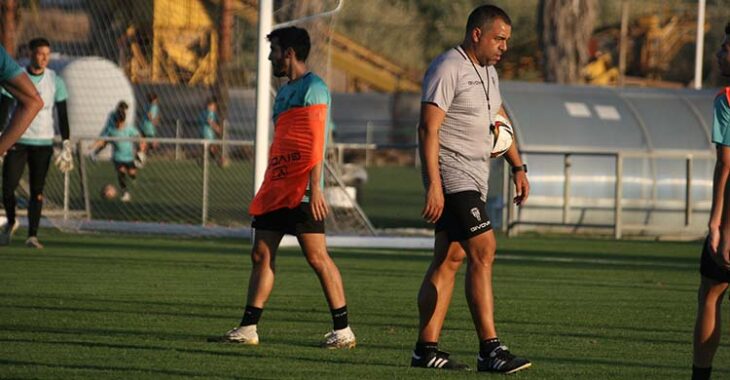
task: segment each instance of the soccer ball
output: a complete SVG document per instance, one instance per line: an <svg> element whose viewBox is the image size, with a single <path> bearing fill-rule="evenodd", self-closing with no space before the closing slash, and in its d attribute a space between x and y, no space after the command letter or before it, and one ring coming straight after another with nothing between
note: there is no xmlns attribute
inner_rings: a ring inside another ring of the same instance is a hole
<svg viewBox="0 0 730 380"><path fill-rule="evenodd" d="M498 114L495 119L493 131L494 136L493 139L493 145L491 153L491 157L498 157L506 153L513 143L514 132L508 120L500 114Z"/></svg>
<svg viewBox="0 0 730 380"><path fill-rule="evenodd" d="M109 200L115 199L118 195L118 192L115 186L111 184L107 184L102 187L101 194L102 198Z"/></svg>

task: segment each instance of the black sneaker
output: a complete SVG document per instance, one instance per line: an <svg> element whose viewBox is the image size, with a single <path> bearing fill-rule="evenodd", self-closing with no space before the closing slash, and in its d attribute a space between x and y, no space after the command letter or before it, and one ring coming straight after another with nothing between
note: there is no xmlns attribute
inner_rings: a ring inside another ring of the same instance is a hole
<svg viewBox="0 0 730 380"><path fill-rule="evenodd" d="M470 370L470 368L466 365L449 358L449 353L437 350L420 356L413 352L412 354L411 367L453 370Z"/></svg>
<svg viewBox="0 0 730 380"><path fill-rule="evenodd" d="M526 359L518 357L510 353L507 347L502 345L493 350L490 354L488 358L483 358L480 352L477 357L478 371L491 372L510 374L527 368L531 366L531 362Z"/></svg>

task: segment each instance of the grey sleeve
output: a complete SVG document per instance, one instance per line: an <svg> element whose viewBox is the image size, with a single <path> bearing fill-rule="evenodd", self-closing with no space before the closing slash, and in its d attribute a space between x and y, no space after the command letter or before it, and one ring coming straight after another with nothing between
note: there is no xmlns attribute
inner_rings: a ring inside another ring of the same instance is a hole
<svg viewBox="0 0 730 380"><path fill-rule="evenodd" d="M436 62L430 66L424 77L422 88L422 102L428 103L432 103L436 105L445 112L449 109L453 100L457 83L458 73L459 66L451 64L449 61Z"/></svg>

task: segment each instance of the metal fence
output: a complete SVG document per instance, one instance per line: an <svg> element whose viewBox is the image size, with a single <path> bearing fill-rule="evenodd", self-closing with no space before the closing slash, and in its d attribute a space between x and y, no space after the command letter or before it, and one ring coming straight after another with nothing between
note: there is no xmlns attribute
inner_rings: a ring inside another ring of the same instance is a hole
<svg viewBox="0 0 730 380"><path fill-rule="evenodd" d="M94 141L116 142L125 141L140 143L140 138L75 138L77 170L64 174L56 170L49 171L45 192L45 215L72 226L74 221L101 221L135 223L170 225L196 226L203 228L223 227L228 228L249 228L251 220L247 209L253 197L253 141L242 141L162 138L144 139L148 147L146 164L137 170L136 179L126 178L130 200L125 200L117 180L117 171L108 148L92 157L90 149ZM332 206L326 222L328 231L337 234L373 235L375 230L340 178L338 167L326 163L325 178L325 194ZM27 196L27 183L18 190L21 199Z"/></svg>
<svg viewBox="0 0 730 380"><path fill-rule="evenodd" d="M611 230L614 238L619 239L627 233L668 234L682 234L697 235L705 232L711 201L712 175L715 155L708 151L665 151L661 152L576 150L564 151L557 149L530 149L521 152L527 163L537 163L538 168L541 157L552 157L562 161L562 172L549 174L561 182L562 192L559 196L545 196L545 184L540 180L545 174L530 170L532 190L530 200L526 206L518 208L507 201L514 197L514 189L509 178L509 170L504 170L503 181L503 193L507 195L502 205L506 210L503 230L512 235L523 229L547 229L559 227L577 230ZM576 184L573 165L579 159L595 161L601 159L612 161L612 172L609 165L601 165L592 173L583 177L583 185L594 189L590 194L575 195ZM583 215L587 212L593 212L594 218L570 217L577 211ZM628 186L640 188L631 190L631 196L626 195ZM636 177L641 172L648 175ZM659 186L669 187L660 191ZM612 188L605 193L606 187Z"/></svg>

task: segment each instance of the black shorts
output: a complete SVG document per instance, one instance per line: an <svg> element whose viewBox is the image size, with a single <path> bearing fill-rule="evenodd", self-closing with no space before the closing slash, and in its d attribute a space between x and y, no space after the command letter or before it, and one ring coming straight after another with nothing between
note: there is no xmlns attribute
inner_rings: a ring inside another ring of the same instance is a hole
<svg viewBox="0 0 730 380"><path fill-rule="evenodd" d="M315 220L311 212L310 203L301 203L298 207L293 209L287 208L278 209L259 216L254 217L252 223L252 228L256 229L282 232L286 234L295 235L306 233L316 233L325 234L324 220L320 221Z"/></svg>
<svg viewBox="0 0 730 380"><path fill-rule="evenodd" d="M727 270L717 265L717 264L712 258L708 248L708 243L707 238L704 243L701 255L700 266L700 271L701 275L714 280L721 282L730 282L730 271Z"/></svg>
<svg viewBox="0 0 730 380"><path fill-rule="evenodd" d="M134 162L124 162L114 161L114 165L116 170L119 171L119 169L123 167L128 170L135 169L136 169Z"/></svg>
<svg viewBox="0 0 730 380"><path fill-rule="evenodd" d="M436 223L435 229L436 233L446 230L449 242L458 241L463 241L492 229L491 223L486 212L486 206L484 201L480 199L480 193L476 191L466 191L450 194L445 194L445 199L444 208L441 216Z"/></svg>

